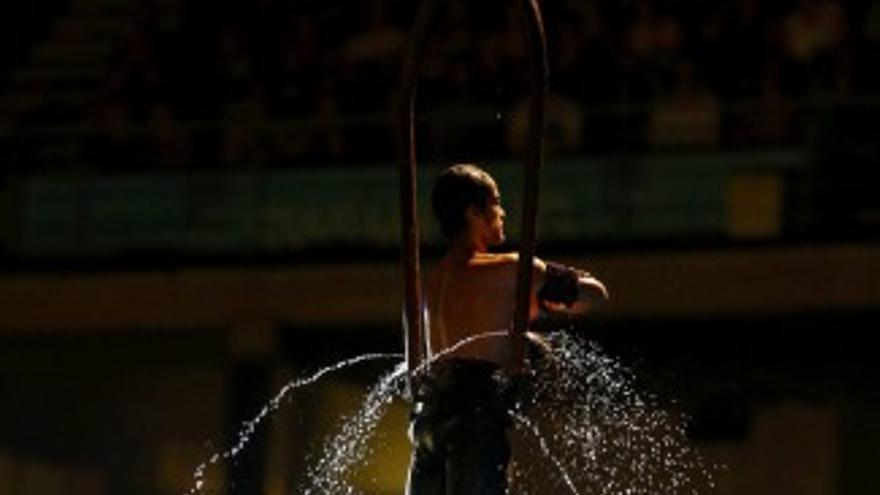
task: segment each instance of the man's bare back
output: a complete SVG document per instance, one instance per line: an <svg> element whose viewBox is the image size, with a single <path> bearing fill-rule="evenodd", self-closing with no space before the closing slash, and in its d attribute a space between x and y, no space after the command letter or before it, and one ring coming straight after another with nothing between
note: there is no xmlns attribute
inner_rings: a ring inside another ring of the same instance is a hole
<svg viewBox="0 0 880 495"><path fill-rule="evenodd" d="M468 258L458 257L452 252L441 260L430 275L427 285L427 301L430 329L430 347L433 354L445 352L439 359L450 358L478 359L492 362L502 366L510 365L511 347L507 333L513 320L515 302L517 259L517 254L495 254L477 252ZM482 336L462 345L467 338Z"/></svg>

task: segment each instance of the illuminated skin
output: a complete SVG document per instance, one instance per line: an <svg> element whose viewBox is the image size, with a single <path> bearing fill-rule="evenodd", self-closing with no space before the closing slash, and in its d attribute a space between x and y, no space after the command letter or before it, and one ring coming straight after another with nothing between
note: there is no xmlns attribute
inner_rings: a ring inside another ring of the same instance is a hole
<svg viewBox="0 0 880 495"><path fill-rule="evenodd" d="M433 355L467 338L489 332L506 331L512 326L515 304L518 257L517 253L490 253L489 249L505 241L504 226L505 213L497 186L493 181L491 185L493 193L487 206L470 205L466 211L467 226L452 242L450 249L433 270L426 283L426 296L430 322L429 344ZM510 341L506 335L478 339L443 355L440 359L459 358L489 361L508 368L514 366ZM603 283L585 272L579 278L578 300L570 309L560 305L553 306L551 310L578 314L608 299L608 293ZM536 289L543 285L546 266L542 260L535 258L531 299L530 318L534 318L538 312ZM535 342L540 342L539 338L530 332L528 336Z"/></svg>

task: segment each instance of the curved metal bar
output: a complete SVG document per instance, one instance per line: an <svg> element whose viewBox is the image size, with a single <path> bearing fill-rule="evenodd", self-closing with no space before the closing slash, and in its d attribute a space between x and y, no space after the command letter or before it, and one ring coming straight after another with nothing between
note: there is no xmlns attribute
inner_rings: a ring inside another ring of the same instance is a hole
<svg viewBox="0 0 880 495"><path fill-rule="evenodd" d="M548 83L547 49L545 29L540 8L536 0L523 0L523 5L526 29L530 47L530 89L531 95L523 187L523 203L515 311L511 337L514 344L513 362L518 366L524 362L525 352L525 333L527 329L531 302L531 293L536 232L537 202L540 170L543 164L544 144L544 112Z"/></svg>
<svg viewBox="0 0 880 495"><path fill-rule="evenodd" d="M416 177L417 157L415 131L415 103L418 76L421 64L421 58L430 25L440 0L425 0L418 11L407 51L401 68L399 89L395 100L396 136L399 174L400 200L400 209L402 217L403 265L405 307L404 311L405 325L405 351L410 380L414 371L428 356L422 314L419 248L419 231L416 198Z"/></svg>
<svg viewBox="0 0 880 495"><path fill-rule="evenodd" d="M440 0L424 0L417 14L410 41L401 69L399 90L394 107L400 188L400 208L402 217L403 265L406 328L405 333L406 358L411 381L413 372L427 357L426 337L423 323L419 252L419 232L416 199L416 178L417 158L415 134L415 103L421 58L430 25ZM530 42L531 95L530 118L525 166L522 227L517 278L516 307L511 335L514 342L515 363L522 363L525 351L524 334L527 328L531 298L532 270L535 247L535 229L539 175L543 160L544 109L547 87L546 38L540 8L536 0L522 0L528 38Z"/></svg>

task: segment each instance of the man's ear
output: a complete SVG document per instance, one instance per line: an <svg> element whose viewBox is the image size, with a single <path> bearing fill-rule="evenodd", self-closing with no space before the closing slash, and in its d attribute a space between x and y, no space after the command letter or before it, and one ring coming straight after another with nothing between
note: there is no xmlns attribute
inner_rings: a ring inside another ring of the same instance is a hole
<svg viewBox="0 0 880 495"><path fill-rule="evenodd" d="M477 221L479 221L482 215L483 211L475 205L469 205L465 211L465 217L468 221L470 223Z"/></svg>

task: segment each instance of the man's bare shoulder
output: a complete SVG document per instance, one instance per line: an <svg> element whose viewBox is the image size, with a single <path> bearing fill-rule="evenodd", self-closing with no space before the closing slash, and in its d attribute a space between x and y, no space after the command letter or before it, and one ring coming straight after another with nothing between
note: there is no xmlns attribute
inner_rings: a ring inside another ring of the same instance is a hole
<svg viewBox="0 0 880 495"><path fill-rule="evenodd" d="M515 267L519 258L518 253L511 252L509 253L482 253L472 259L470 265L473 267L493 267L497 268L508 267Z"/></svg>
<svg viewBox="0 0 880 495"><path fill-rule="evenodd" d="M519 253L515 252L499 253L486 254L474 260L474 264L478 266L511 267L514 269L518 268L519 258ZM546 262L537 257L533 257L533 267L537 273L543 274L546 268Z"/></svg>

